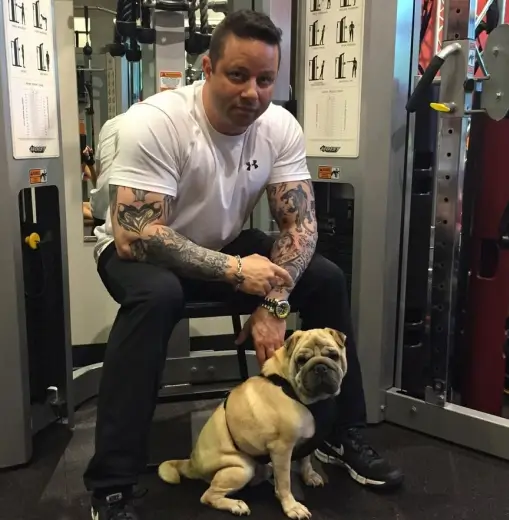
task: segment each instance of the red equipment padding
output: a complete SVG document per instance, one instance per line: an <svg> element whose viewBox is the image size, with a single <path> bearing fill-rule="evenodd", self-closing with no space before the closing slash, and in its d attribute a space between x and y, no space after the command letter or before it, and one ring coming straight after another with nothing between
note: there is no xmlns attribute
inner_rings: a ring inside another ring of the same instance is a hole
<svg viewBox="0 0 509 520"><path fill-rule="evenodd" d="M509 243L506 250L501 245L501 234L509 233L509 222L504 223L507 229L503 229L503 220L509 218L509 118L498 122L485 117L477 118L476 124L483 125L483 141L479 190L475 204L472 243L471 270L465 338L469 358L463 394L463 405L473 409L495 415L502 415L505 367L504 347L505 339L505 324L509 308Z"/></svg>

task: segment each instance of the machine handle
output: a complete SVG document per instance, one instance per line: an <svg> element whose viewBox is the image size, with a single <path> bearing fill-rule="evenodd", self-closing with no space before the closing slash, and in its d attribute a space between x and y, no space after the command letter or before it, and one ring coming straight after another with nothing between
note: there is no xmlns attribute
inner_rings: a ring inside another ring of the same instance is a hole
<svg viewBox="0 0 509 520"><path fill-rule="evenodd" d="M427 90L429 89L446 59L451 55L462 49L461 44L455 42L443 48L438 54L433 57L421 78L417 84L406 105L406 110L410 113L416 112L426 95Z"/></svg>

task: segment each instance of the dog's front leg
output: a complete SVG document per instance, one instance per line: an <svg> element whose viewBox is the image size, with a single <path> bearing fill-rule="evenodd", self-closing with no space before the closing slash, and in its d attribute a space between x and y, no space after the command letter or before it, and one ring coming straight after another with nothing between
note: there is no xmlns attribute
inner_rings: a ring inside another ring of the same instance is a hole
<svg viewBox="0 0 509 520"><path fill-rule="evenodd" d="M277 441L270 448L270 455L272 461L275 485L275 492L280 502L285 513L289 518L301 520L309 519L312 515L307 508L302 504L296 501L291 491L291 457L294 445L290 445Z"/></svg>

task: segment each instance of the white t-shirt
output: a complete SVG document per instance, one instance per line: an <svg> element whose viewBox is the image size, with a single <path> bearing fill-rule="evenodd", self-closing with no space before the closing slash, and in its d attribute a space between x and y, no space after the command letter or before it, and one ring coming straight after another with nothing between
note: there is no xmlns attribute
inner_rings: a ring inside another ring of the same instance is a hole
<svg viewBox="0 0 509 520"><path fill-rule="evenodd" d="M90 193L90 202L92 214L95 218L106 220L106 216L109 211L109 179L116 150L116 136L123 114L121 114L105 122L100 131L96 151L96 160L98 175L99 175L96 184L96 188L92 189Z"/></svg>
<svg viewBox="0 0 509 520"><path fill-rule="evenodd" d="M292 114L282 107L272 104L242 135L228 136L218 133L210 124L204 110L202 99L203 81L177 89L156 94L144 101L131 106L122 119L122 124L117 133L117 149L109 179L110 184L160 193L174 197L169 227L200 246L218 251L237 237L268 184L310 179L302 128ZM105 225L94 229L98 240L95 251L96 258L113 239L110 214L108 211Z"/></svg>

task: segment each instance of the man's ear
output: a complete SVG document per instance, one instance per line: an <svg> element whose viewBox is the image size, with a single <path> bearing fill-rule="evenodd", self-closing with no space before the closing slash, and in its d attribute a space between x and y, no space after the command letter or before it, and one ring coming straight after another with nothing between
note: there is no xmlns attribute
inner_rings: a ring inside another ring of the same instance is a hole
<svg viewBox="0 0 509 520"><path fill-rule="evenodd" d="M344 333L331 328L325 328L325 331L331 335L334 339L335 341L340 347L345 348L346 344L346 336Z"/></svg>
<svg viewBox="0 0 509 520"><path fill-rule="evenodd" d="M303 332L299 330L300 331L295 331L285 342L285 347L287 351L289 357L291 356L299 340L303 334Z"/></svg>
<svg viewBox="0 0 509 520"><path fill-rule="evenodd" d="M202 58L202 70L206 79L209 79L212 73L212 65L210 57L206 53Z"/></svg>

